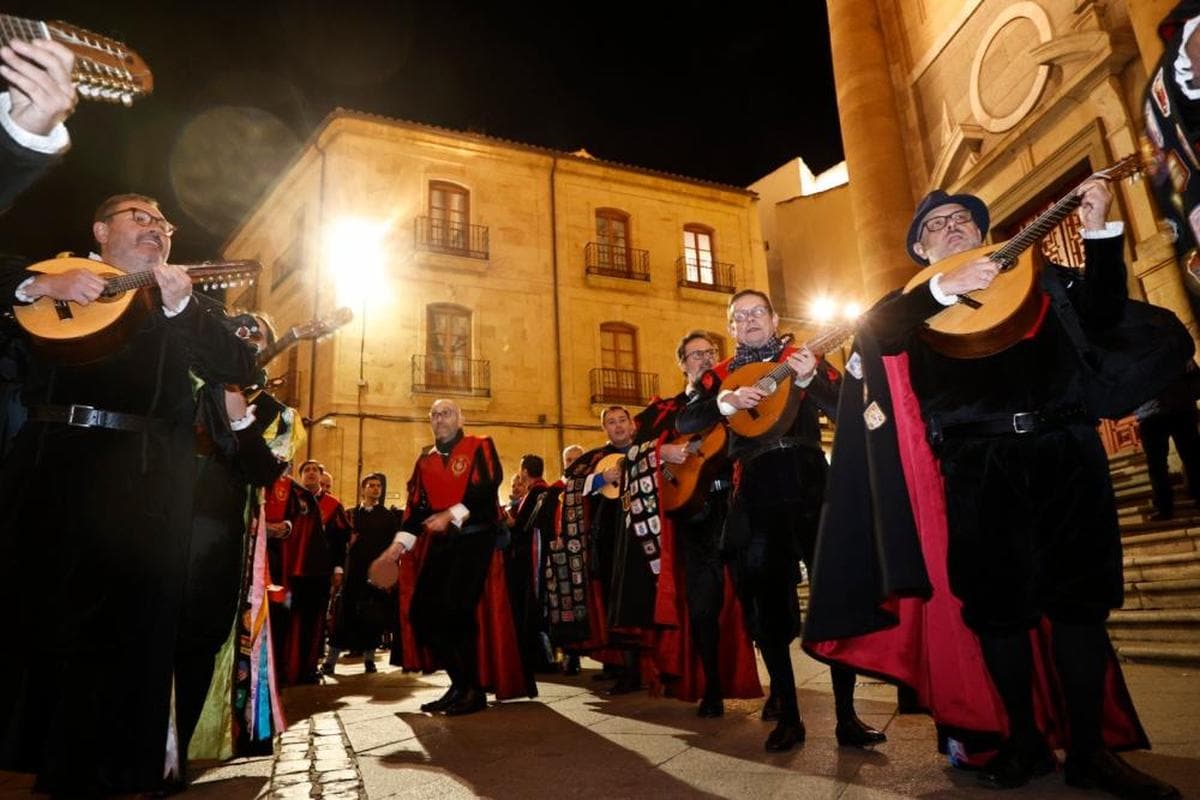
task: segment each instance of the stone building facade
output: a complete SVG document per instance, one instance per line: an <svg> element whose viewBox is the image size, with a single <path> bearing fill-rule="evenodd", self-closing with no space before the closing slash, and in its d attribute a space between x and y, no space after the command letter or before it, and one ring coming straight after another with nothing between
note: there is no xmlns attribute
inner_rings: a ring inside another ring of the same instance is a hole
<svg viewBox="0 0 1200 800"><path fill-rule="evenodd" d="M682 384L673 349L682 334L696 328L716 332L728 348L724 310L734 288L768 286L754 194L744 189L597 160L582 151L574 154L348 111L336 111L321 125L302 152L225 245L225 258L257 258L265 268L259 284L230 304L267 310L281 329L348 305L355 320L325 340L303 343L272 363L269 373L289 378L279 392L312 421L306 455L322 460L335 476L335 491L347 500L355 496L356 477L370 470L388 472L390 501L396 501L420 448L432 443L427 414L432 400L450 396L464 408L470 431L494 437L507 474L513 473L523 452L543 455L552 478L557 475L558 455L566 444L602 444L597 413L610 403L640 408L655 394L675 393Z"/></svg>

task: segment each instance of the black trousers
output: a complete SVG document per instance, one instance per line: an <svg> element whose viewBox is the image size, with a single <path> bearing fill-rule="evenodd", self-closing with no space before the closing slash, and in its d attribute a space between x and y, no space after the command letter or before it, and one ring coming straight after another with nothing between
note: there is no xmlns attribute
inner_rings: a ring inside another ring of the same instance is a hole
<svg viewBox="0 0 1200 800"><path fill-rule="evenodd" d="M434 534L418 577L410 612L410 620L418 641L430 647L437 662L445 668L454 686L461 688L479 688L476 639L478 633L476 614L495 547L494 534L480 532L468 534Z"/></svg>
<svg viewBox="0 0 1200 800"><path fill-rule="evenodd" d="M1171 514L1174 508L1174 497L1168 471L1168 451L1169 439L1174 439L1176 448L1182 462L1189 492L1195 498L1200 496L1200 435L1197 408L1192 408L1158 414L1139 421L1138 426L1146 457L1156 511Z"/></svg>
<svg viewBox="0 0 1200 800"><path fill-rule="evenodd" d="M720 695L719 656L720 635L719 623L724 597L724 577L725 563L720 551L720 539L728 504L728 491L709 493L702 511L691 518L678 521L676 541L682 551L689 618L694 642L699 652L706 679L705 694L714 697Z"/></svg>
<svg viewBox="0 0 1200 800"><path fill-rule="evenodd" d="M246 530L241 508L224 518L200 513L194 516L176 655L176 716L181 752L185 753L201 713L214 670L215 657L231 632L238 609Z"/></svg>
<svg viewBox="0 0 1200 800"><path fill-rule="evenodd" d="M1120 607L1123 597L1121 547L1107 458L1095 429L1084 424L1022 435L946 440L941 449L949 529L948 564L951 589L962 600L964 621L976 632L1026 630L1044 613L1057 622L1080 624L1102 622L1112 608Z"/></svg>

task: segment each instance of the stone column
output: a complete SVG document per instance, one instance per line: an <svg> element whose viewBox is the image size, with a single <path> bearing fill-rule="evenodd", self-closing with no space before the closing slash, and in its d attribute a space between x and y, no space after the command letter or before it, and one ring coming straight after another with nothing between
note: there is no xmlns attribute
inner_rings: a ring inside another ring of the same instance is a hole
<svg viewBox="0 0 1200 800"><path fill-rule="evenodd" d="M905 283L915 268L905 252L905 233L914 207L902 135L902 121L897 109L877 0L827 0L835 81L844 152L847 164L854 227L867 304Z"/></svg>
<svg viewBox="0 0 1200 800"><path fill-rule="evenodd" d="M1162 47L1157 32L1158 24L1176 4L1179 0L1137 0L1127 4L1130 20L1142 58L1148 74L1162 55Z"/></svg>

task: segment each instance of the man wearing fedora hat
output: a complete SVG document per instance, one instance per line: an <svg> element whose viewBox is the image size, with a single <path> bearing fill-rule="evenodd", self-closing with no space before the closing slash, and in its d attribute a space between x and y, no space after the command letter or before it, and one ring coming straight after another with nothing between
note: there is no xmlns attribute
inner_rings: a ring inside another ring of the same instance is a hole
<svg viewBox="0 0 1200 800"><path fill-rule="evenodd" d="M1007 739L979 773L982 782L994 788L1014 788L1058 766L1034 710L1034 655L1030 632L1046 617L1052 630L1052 661L1061 684L1069 735L1064 777L1069 785L1098 787L1122 797L1177 798L1176 789L1132 768L1109 750L1104 727L1106 681L1117 668L1104 624L1110 609L1122 606L1121 546L1107 459L1082 395L1083 366L1066 321L1068 312L1051 297L1066 297L1086 332L1104 328L1120 318L1127 301L1122 222L1105 222L1113 198L1105 180L1089 179L1079 189L1087 278L1051 265L1041 280L1042 313L1021 341L998 354L961 360L938 353L918 335L924 322L968 293L989 287L1001 268L986 255L953 265L911 291L890 295L863 318L861 330L876 341L881 355L907 354L909 375L944 482L949 585L960 602L963 621L978 637L982 657L1007 717ZM933 265L981 246L990 224L987 206L977 196L937 191L921 200L908 230L907 251L916 263ZM1135 715L1132 727L1144 743Z"/></svg>

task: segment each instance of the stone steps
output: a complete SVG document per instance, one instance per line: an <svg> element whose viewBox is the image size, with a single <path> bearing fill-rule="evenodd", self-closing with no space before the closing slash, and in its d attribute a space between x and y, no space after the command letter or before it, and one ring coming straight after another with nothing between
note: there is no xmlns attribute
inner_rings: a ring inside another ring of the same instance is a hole
<svg viewBox="0 0 1200 800"><path fill-rule="evenodd" d="M1200 579L1200 553L1192 552L1126 555L1123 560L1124 568L1124 579L1127 585L1177 580Z"/></svg>
<svg viewBox="0 0 1200 800"><path fill-rule="evenodd" d="M1172 643L1149 641L1128 640L1120 642L1112 642L1120 659L1129 661L1186 665L1200 665L1200 644Z"/></svg>
<svg viewBox="0 0 1200 800"><path fill-rule="evenodd" d="M1152 609L1148 610L1120 609L1111 613L1108 623L1109 634L1114 642L1130 642L1141 643L1152 642L1182 644L1200 646L1200 609Z"/></svg>

